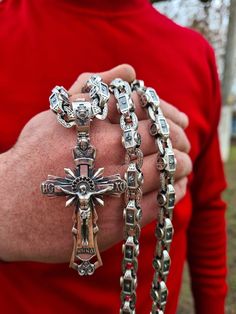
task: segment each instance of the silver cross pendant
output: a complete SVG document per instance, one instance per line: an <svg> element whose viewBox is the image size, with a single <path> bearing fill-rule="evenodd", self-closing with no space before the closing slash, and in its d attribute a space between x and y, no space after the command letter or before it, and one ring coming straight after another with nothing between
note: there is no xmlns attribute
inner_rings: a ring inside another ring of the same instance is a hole
<svg viewBox="0 0 236 314"><path fill-rule="evenodd" d="M107 194L115 196L120 196L126 189L126 181L122 179L119 174L103 177L104 168L100 168L96 171L94 166L96 151L95 147L91 145L89 136L90 122L93 117L91 103L83 100L78 100L72 103L75 124L77 128L77 144L73 151L73 156L76 168L73 170L66 168L64 170L66 175L64 178L51 175L48 176L48 179L41 184L41 191L48 196L67 196L66 206L74 205L74 209L72 233L74 240L74 245L70 263L70 267L78 271L78 275L92 275L97 268L102 265L102 262L97 243L97 237L98 229L97 222L98 216L95 208L96 204L104 205L103 196Z"/></svg>

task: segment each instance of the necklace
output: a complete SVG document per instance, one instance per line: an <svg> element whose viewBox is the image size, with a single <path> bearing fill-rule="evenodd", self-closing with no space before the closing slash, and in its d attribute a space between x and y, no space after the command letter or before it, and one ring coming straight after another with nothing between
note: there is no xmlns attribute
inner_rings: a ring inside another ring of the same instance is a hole
<svg viewBox="0 0 236 314"><path fill-rule="evenodd" d="M58 122L66 128L76 127L77 135L77 143L73 150L73 156L75 164L75 170L65 168L65 178L49 175L47 180L41 184L41 193L51 196L67 196L66 206L74 205L72 233L74 244L70 263L70 267L76 270L79 275L92 275L97 268L102 265L101 257L98 249L97 238L98 231L96 205L104 205L103 194L116 195L125 194L125 205L123 210L124 224L124 243L122 247L123 253L121 283L121 301L120 314L135 313L139 245L139 239L141 230L140 223L142 215L141 205L143 178L142 168L143 162L143 154L140 148L142 138L138 132L138 119L135 113L135 106L132 100L132 92L136 92L139 96L141 105L146 109L150 122L150 133L153 137L157 147L157 173L160 179L160 185L157 195L157 223L155 233L157 239L153 262L154 274L151 286L152 309L150 314L164 314L168 293L166 282L170 267L170 262L169 250L173 235L172 215L175 202L174 177L176 166L176 161L169 136L169 127L161 109L159 97L153 88L145 87L143 81L135 80L131 85L120 79L113 80L110 85L110 90L114 95L117 102L117 108L120 115L120 127L122 131L122 143L126 152L127 169L123 180L119 174L103 177L103 167L96 170L94 166L96 153L96 148L90 143L90 123L94 118L105 119L108 113L108 103L110 95L109 88L98 75L93 75L88 81L82 91L90 94L90 102L80 98L70 103L68 92L62 87L55 86L50 97L50 107L57 116Z"/></svg>

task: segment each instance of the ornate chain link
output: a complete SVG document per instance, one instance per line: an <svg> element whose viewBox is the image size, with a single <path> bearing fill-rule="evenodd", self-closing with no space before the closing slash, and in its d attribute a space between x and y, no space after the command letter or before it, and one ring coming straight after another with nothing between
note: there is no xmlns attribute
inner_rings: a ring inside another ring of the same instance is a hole
<svg viewBox="0 0 236 314"><path fill-rule="evenodd" d="M158 215L158 220L155 233L158 241L156 246L154 260L153 258L154 275L151 290L151 296L153 301L151 314L163 314L167 300L168 292L166 285L166 282L170 267L170 261L169 250L173 235L172 215L175 202L174 177L176 166L176 160L172 148L171 142L169 138L169 127L160 107L160 101L158 96L153 88L145 87L143 81L136 80L132 84L132 90L135 90L139 94L142 106L146 108L150 121L151 119L150 133L155 139L158 151L157 156L157 168L160 174L160 188L157 197L157 201L160 208Z"/></svg>
<svg viewBox="0 0 236 314"><path fill-rule="evenodd" d="M69 96L70 96L68 92L64 87L56 86L57 87L53 88L51 96L49 98L50 108L56 115L57 113L57 119L60 124L66 128L70 128L76 125L75 123L75 119L73 111L69 100Z"/></svg>
<svg viewBox="0 0 236 314"><path fill-rule="evenodd" d="M90 97L92 100L92 106L94 114L98 119L103 120L107 117L108 111L108 103L110 96L109 89L107 85L108 84L103 83L101 77L97 75L92 75L82 90L82 92L89 92Z"/></svg>
<svg viewBox="0 0 236 314"><path fill-rule="evenodd" d="M91 101L91 118L95 117L102 120L106 118L108 113L108 103L110 96L109 89L107 84L103 83L101 77L97 75L92 75L86 84L82 89L83 92L89 93ZM72 108L71 103L69 99L69 93L64 87L60 86L56 86L52 91L52 93L49 99L50 104L50 108L53 112L57 114L57 119L60 124L67 128L70 128L76 125L76 118Z"/></svg>
<svg viewBox="0 0 236 314"><path fill-rule="evenodd" d="M131 89L128 83L120 79L116 79L111 82L110 89L114 94L117 101L117 106L118 110L121 115L120 120L120 125L123 132L122 139L122 143L126 151L126 163L128 163L128 167L125 175L125 179L127 183L127 189L125 195L125 199L126 207L124 208L123 215L125 223L124 234L124 239L125 241L122 247L123 254L122 271L122 275L120 279L121 290L121 303L120 314L135 314L135 313L137 278L138 260L137 259L139 252L140 221L142 216L142 211L140 206L140 202L142 195L141 187L143 183L143 175L141 169L143 162L143 155L140 149L141 142L141 138L138 132L138 119L135 113L135 109L134 104L131 98Z"/></svg>

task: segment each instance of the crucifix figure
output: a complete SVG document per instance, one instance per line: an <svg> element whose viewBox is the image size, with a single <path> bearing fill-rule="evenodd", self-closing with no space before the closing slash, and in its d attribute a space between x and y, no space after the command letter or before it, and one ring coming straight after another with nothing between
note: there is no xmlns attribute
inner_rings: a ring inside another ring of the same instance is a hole
<svg viewBox="0 0 236 314"><path fill-rule="evenodd" d="M80 275L92 274L96 268L102 265L101 257L100 256L97 245L97 234L98 230L97 221L97 215L95 207L96 202L97 203L104 206L103 195L110 194L118 196L125 191L126 187L125 181L121 179L119 175L114 175L107 177L103 177L104 168L100 168L95 172L93 165L94 159L90 158L89 153L93 155L96 151L92 146L88 146L83 155L87 158L77 158L76 154L83 152L77 147L73 149L76 165L76 169L73 171L67 168L64 169L66 174L65 178L49 175L47 180L41 184L41 189L42 193L51 196L67 196L66 206L75 205L75 210L73 218L74 222L72 229L72 233L74 237L74 247L71 259L70 266L78 271ZM95 263L89 262L96 257Z"/></svg>
<svg viewBox="0 0 236 314"><path fill-rule="evenodd" d="M72 232L74 239L74 246L71 258L70 265L73 269L77 270L80 275L91 275L102 263L97 243L97 235L98 231L97 220L98 218L95 207L96 203L100 205L104 205L103 196L107 194L115 196L118 196L126 190L126 182L118 174L106 177L103 177L104 168L99 168L96 172L94 165L96 150L90 143L89 132L88 134L90 120L91 104L83 101L77 101L76 103L72 103L75 116L78 134L77 145L73 150L73 156L76 167L73 172L69 167L64 169L66 175L65 178L49 175L47 180L41 183L41 189L42 193L51 196L67 196L66 206L75 205Z"/></svg>

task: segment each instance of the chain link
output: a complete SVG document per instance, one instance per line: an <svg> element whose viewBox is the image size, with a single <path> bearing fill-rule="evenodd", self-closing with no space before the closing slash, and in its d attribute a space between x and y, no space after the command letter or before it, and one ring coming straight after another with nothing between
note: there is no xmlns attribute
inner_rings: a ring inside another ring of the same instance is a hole
<svg viewBox="0 0 236 314"><path fill-rule="evenodd" d="M160 174L160 188L157 197L157 202L160 209L158 215L158 219L155 233L157 241L153 262L154 274L151 289L151 296L153 300L151 314L163 314L167 300L168 292L166 282L170 267L171 259L170 261L169 250L173 235L172 215L175 202L174 177L176 166L176 160L172 148L171 142L169 138L169 127L160 107L160 99L153 88L145 87L143 81L136 80L131 85L132 90L136 91L140 97L141 105L145 107L149 118L151 122L150 129L150 133L155 139L157 150L157 169Z"/></svg>
<svg viewBox="0 0 236 314"><path fill-rule="evenodd" d="M108 111L108 103L110 96L109 89L107 84L103 83L101 77L98 75L92 75L85 85L82 89L82 92L88 92L92 101L92 109L94 114L98 119L103 120L107 117Z"/></svg>
<svg viewBox="0 0 236 314"><path fill-rule="evenodd" d="M131 89L128 83L120 79L114 79L110 86L110 91L113 92L117 102L117 107L118 111L121 115L120 120L120 126L123 132L122 137L122 143L126 151L126 162L128 163L128 167L124 177L127 183L127 189L125 195L125 201L126 205L123 212L125 225L124 230L124 243L122 247L123 254L122 271L122 275L120 279L121 291L121 303L120 314L135 314L137 278L138 261L137 258L139 253L140 221L142 217L142 211L140 206L140 202L142 195L141 187L143 183L143 174L141 170L143 162L143 155L141 149L139 148L141 144L141 137L138 131L138 119L135 113L135 108L131 96Z"/></svg>
<svg viewBox="0 0 236 314"><path fill-rule="evenodd" d="M58 122L66 128L70 128L76 125L75 120L74 114L69 100L69 96L70 96L68 92L64 87L57 86L53 88L52 93L49 98L50 108L53 112L57 114L57 118Z"/></svg>
<svg viewBox="0 0 236 314"><path fill-rule="evenodd" d="M108 112L108 103L110 96L109 89L107 84L103 83L101 77L97 75L93 75L86 83L81 92L88 92L91 100L91 118L95 117L103 121L107 116ZM70 128L76 125L76 117L71 106L71 103L69 99L70 96L68 91L64 87L60 86L55 86L57 87L53 88L51 96L49 98L50 108L53 112L57 114L57 121L61 124L66 128Z"/></svg>

